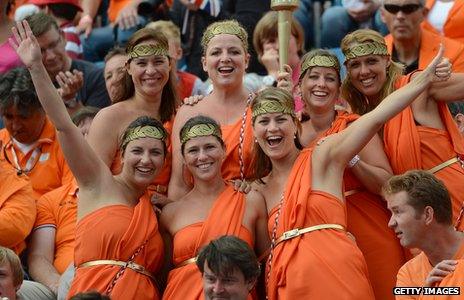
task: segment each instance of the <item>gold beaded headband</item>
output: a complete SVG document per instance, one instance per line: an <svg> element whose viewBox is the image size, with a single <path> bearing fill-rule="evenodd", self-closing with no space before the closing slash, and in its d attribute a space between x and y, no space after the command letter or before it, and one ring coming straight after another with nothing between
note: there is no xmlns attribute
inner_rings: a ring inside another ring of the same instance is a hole
<svg viewBox="0 0 464 300"><path fill-rule="evenodd" d="M217 137L222 140L222 136L221 131L219 127L213 124L209 123L200 123L202 124L197 124L182 132L181 141L182 146L184 144L188 141L193 138L213 135Z"/></svg>
<svg viewBox="0 0 464 300"><path fill-rule="evenodd" d="M157 139L163 141L166 139L166 133L158 128L153 126L147 126L138 126L134 128L130 129L130 130L126 136L122 144L122 148L124 149L127 145L130 142L138 139L147 137Z"/></svg>
<svg viewBox="0 0 464 300"><path fill-rule="evenodd" d="M292 116L293 117L295 117L294 109L278 101L272 100L263 100L253 106L252 117L255 118L260 115L270 113L279 113L288 114Z"/></svg>
<svg viewBox="0 0 464 300"><path fill-rule="evenodd" d="M130 60L131 59L141 57L154 55L163 56L168 56L168 49L159 44L142 44L134 46L132 49L131 48L128 54Z"/></svg>
<svg viewBox="0 0 464 300"><path fill-rule="evenodd" d="M345 59L347 61L351 59L363 56L370 55L383 55L387 56L389 55L386 44L381 43L377 42L373 41L375 42L364 43L356 45L344 51Z"/></svg>
<svg viewBox="0 0 464 300"><path fill-rule="evenodd" d="M317 55L309 59L305 60L302 65L301 67L299 79L301 80L307 70L312 67L322 67L333 68L339 73L340 70L338 61L334 58L330 56L322 55Z"/></svg>
<svg viewBox="0 0 464 300"><path fill-rule="evenodd" d="M219 22L214 23L207 28L204 33L202 39L201 44L205 51L207 47L212 38L217 35L224 34L228 34L233 35L238 37L242 43L245 50L248 51L248 45L247 34L245 30L240 26L238 22L232 21L225 21Z"/></svg>

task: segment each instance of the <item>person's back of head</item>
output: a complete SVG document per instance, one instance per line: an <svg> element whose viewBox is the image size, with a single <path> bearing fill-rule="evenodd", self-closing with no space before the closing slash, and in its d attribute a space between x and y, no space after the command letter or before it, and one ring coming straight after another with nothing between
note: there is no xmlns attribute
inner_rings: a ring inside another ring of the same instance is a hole
<svg viewBox="0 0 464 300"><path fill-rule="evenodd" d="M33 4L43 9L48 13L51 13L54 17L68 21L73 21L79 11L83 11L79 2L79 0L30 0L29 3Z"/></svg>
<svg viewBox="0 0 464 300"><path fill-rule="evenodd" d="M230 299L243 300L247 299L249 293L253 288L260 273L260 265L254 252L246 242L234 236L224 236L212 241L200 251L196 263L203 276L203 280L205 299L211 299L223 295L228 295Z"/></svg>
<svg viewBox="0 0 464 300"><path fill-rule="evenodd" d="M60 18L68 21L71 22L74 20L79 10L76 6L70 4L62 3L58 3L56 4L48 4L47 6L50 11L56 18Z"/></svg>
<svg viewBox="0 0 464 300"><path fill-rule="evenodd" d="M181 43L181 35L179 27L171 21L160 20L158 21L151 22L145 26L161 33L165 35L168 40L169 46L169 51L170 57L176 60L176 61L181 59L183 54Z"/></svg>
<svg viewBox="0 0 464 300"><path fill-rule="evenodd" d="M23 276L24 276L21 265L21 262L18 256L10 249L0 246L0 295L8 299L12 300L16 299L16 292L20 287L23 281Z"/></svg>

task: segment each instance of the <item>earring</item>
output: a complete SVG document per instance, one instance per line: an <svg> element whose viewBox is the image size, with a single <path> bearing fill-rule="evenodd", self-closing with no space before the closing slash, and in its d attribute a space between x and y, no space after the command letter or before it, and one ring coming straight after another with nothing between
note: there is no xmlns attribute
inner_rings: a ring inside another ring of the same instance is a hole
<svg viewBox="0 0 464 300"><path fill-rule="evenodd" d="M256 137L254 139L254 143L258 143L258 141Z"/></svg>

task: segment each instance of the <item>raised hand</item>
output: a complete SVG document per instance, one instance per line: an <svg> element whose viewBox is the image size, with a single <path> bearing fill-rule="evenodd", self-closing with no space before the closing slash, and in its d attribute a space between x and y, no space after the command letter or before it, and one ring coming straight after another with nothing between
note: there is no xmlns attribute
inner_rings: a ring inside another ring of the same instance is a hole
<svg viewBox="0 0 464 300"><path fill-rule="evenodd" d="M12 28L12 31L14 38L9 38L9 43L17 53L23 63L27 68L31 68L35 64L42 64L42 56L40 47L27 21L23 20L22 22L17 22L15 27Z"/></svg>
<svg viewBox="0 0 464 300"><path fill-rule="evenodd" d="M440 44L440 48L437 54L430 64L417 76L413 79L418 83L422 83L428 85L433 82L441 81L445 81L449 79L450 75L449 65L449 61L443 57L444 52L444 48L443 44Z"/></svg>
<svg viewBox="0 0 464 300"><path fill-rule="evenodd" d="M291 94L293 94L293 88L292 71L291 67L287 64L284 65L284 70L283 72L279 71L278 73L277 80L277 87L278 87L287 91Z"/></svg>

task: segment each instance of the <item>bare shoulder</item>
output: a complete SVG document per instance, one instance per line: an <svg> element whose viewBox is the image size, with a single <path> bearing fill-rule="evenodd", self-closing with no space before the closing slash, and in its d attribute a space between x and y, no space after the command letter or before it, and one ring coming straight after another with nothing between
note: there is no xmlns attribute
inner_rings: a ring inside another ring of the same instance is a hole
<svg viewBox="0 0 464 300"><path fill-rule="evenodd" d="M169 221L172 220L181 205L182 200L178 200L180 201L176 201L168 203L168 204L163 207L161 212L160 219L161 223L165 225L168 228L167 224L169 224Z"/></svg>

